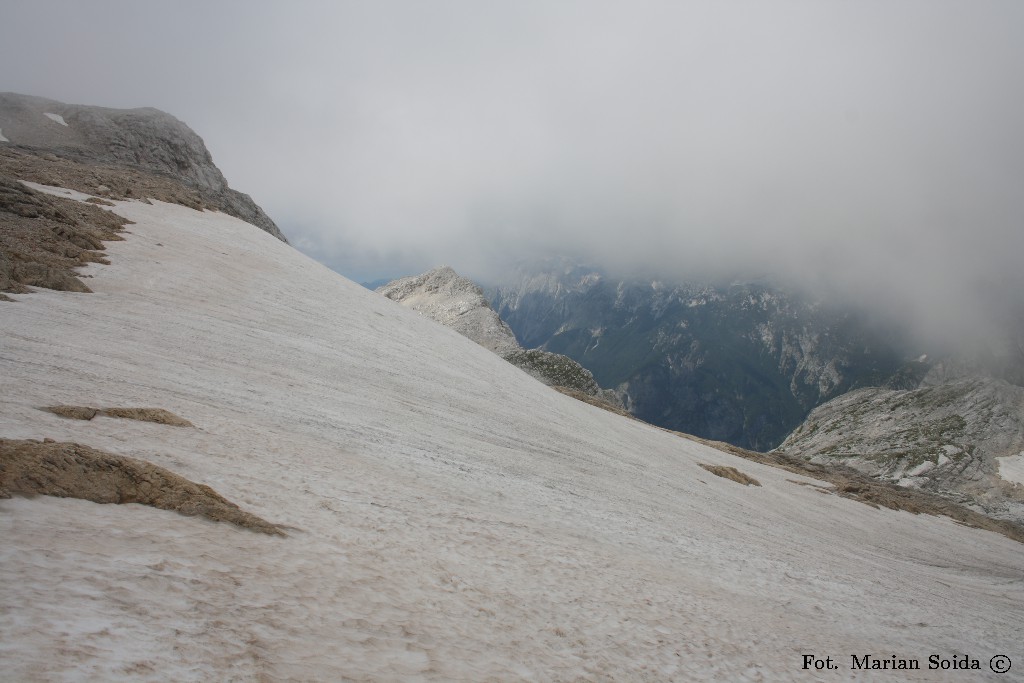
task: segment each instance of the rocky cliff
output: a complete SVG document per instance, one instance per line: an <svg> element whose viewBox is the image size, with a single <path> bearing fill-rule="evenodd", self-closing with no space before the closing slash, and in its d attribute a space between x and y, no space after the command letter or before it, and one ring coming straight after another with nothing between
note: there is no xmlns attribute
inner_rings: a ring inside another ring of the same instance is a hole
<svg viewBox="0 0 1024 683"><path fill-rule="evenodd" d="M0 147L19 157L19 178L47 184L56 184L94 195L125 196L139 198L150 197L216 209L256 225L281 240L286 240L276 225L249 196L230 188L200 137L185 124L169 114L152 108L126 110L68 104L43 98L11 93L0 93ZM30 173L29 162L37 166Z"/></svg>
<svg viewBox="0 0 1024 683"><path fill-rule="evenodd" d="M460 276L450 266L442 266L422 274L398 279L377 288L377 292L456 331L495 353L502 356L521 349L512 331L491 308L479 286L470 279Z"/></svg>
<svg viewBox="0 0 1024 683"><path fill-rule="evenodd" d="M1024 522L1024 488L1013 471L1024 452L1024 389L998 379L975 376L936 384L926 384L912 390L865 388L844 394L813 410L805 421L777 448L779 452L800 456L817 463L842 464L902 486L934 492L998 518Z"/></svg>

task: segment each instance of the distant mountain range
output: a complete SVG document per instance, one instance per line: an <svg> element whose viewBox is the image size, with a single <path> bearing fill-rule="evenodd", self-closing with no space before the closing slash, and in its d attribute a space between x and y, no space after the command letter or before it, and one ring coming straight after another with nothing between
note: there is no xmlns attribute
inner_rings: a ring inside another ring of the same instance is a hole
<svg viewBox="0 0 1024 683"><path fill-rule="evenodd" d="M561 260L520 268L517 282L489 289L491 303L524 344L567 355L591 371L597 381L615 391L631 414L654 425L758 451L774 450L824 464L851 466L875 478L935 493L996 517L1024 522L1024 488L1016 471L1024 457L1024 371L1020 326L1009 325L988 348L931 359L900 335L857 312L759 281L720 285L611 278L600 270Z"/></svg>
<svg viewBox="0 0 1024 683"><path fill-rule="evenodd" d="M600 385L613 388L633 415L660 426L761 451L777 446L814 407L853 388L919 380L918 368L908 362L913 356L895 335L878 328L854 311L837 308L757 281L718 285L611 278L599 270L557 260L519 270L518 281L488 289L491 304L524 345L568 355L590 370Z"/></svg>

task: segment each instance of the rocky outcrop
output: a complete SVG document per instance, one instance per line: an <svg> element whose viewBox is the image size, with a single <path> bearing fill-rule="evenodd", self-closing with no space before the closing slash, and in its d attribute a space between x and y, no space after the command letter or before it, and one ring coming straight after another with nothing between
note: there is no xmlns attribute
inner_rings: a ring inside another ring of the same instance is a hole
<svg viewBox="0 0 1024 683"><path fill-rule="evenodd" d="M104 504L138 503L191 516L202 516L215 521L225 521L241 527L272 535L285 535L281 528L241 509L208 486L193 482L152 463L117 455L79 444L58 442L48 439L43 441L0 439L0 498L8 498L12 495L43 495L82 499Z"/></svg>
<svg viewBox="0 0 1024 683"><path fill-rule="evenodd" d="M51 162L61 161L66 165L82 165L95 172L83 174L73 168L66 171L63 186L91 194L104 194L116 190L117 178L109 184L96 176L118 169L129 170L134 174L170 179L197 194L203 204L256 225L281 240L285 239L276 225L249 196L231 189L200 137L185 124L169 114L152 108L126 110L67 104L48 99L12 93L0 93L0 127L7 142L0 143L37 156L49 155ZM150 197L165 199L154 194L131 192L137 198ZM133 179L123 179L125 183L139 182Z"/></svg>
<svg viewBox="0 0 1024 683"><path fill-rule="evenodd" d="M417 276L400 278L378 288L377 292L454 330L500 356L542 382L551 386L569 389L621 408L621 403L613 392L600 388L590 371L566 356L537 349L527 350L522 347L509 327L490 306L481 287L470 279L460 276L450 266L443 266Z"/></svg>
<svg viewBox="0 0 1024 683"><path fill-rule="evenodd" d="M814 409L805 421L776 449L780 452L799 456L817 463L847 465L876 478L917 489L933 492L997 517L1024 523L1024 485L1000 476L1000 458L1017 458L1024 450L1024 389L996 379L974 376L908 390L867 388L849 392Z"/></svg>
<svg viewBox="0 0 1024 683"><path fill-rule="evenodd" d="M104 241L123 239L118 234L129 221L92 204L74 201L37 192L21 182L3 174L8 158L0 148L0 292L25 293L32 287L43 287L62 291L91 292L89 288L79 277L75 269L89 262L108 263L103 254ZM0 293L0 300L9 300L6 295Z"/></svg>
<svg viewBox="0 0 1024 683"><path fill-rule="evenodd" d="M378 288L377 292L456 331L498 355L504 355L521 349L512 331L491 308L479 286L470 279L460 276L450 266L442 266L420 275L400 278Z"/></svg>

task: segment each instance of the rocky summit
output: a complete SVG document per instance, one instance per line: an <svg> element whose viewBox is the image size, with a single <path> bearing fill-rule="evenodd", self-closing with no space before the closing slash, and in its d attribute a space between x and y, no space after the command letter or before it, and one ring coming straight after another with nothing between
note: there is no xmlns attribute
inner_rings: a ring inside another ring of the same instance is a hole
<svg viewBox="0 0 1024 683"><path fill-rule="evenodd" d="M491 307L481 287L470 279L460 276L450 266L442 266L422 274L398 279L380 287L376 291L406 307L411 308L474 341L518 367L545 384L593 398L618 410L623 408L614 392L602 389L595 380L591 372L567 356L539 349L525 349L520 345L511 329Z"/></svg>
<svg viewBox="0 0 1024 683"><path fill-rule="evenodd" d="M116 198L150 197L197 208L216 209L255 225L278 238L286 241L278 227L250 197L229 187L202 140L191 128L173 116L154 108L119 109L69 104L44 98L6 92L0 94L0 150L4 174L48 185L56 185L90 194Z"/></svg>
<svg viewBox="0 0 1024 683"><path fill-rule="evenodd" d="M513 332L491 308L479 286L470 279L460 276L450 266L442 266L419 275L401 278L377 288L377 292L450 328L500 356L522 349Z"/></svg>

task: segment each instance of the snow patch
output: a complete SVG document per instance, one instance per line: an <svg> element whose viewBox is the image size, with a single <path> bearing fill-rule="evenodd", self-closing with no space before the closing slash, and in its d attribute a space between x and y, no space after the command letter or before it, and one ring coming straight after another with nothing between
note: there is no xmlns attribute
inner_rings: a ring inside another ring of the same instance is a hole
<svg viewBox="0 0 1024 683"><path fill-rule="evenodd" d="M10 142L10 140L4 136L3 137L2 130L1 128L0 130L0 142Z"/></svg>
<svg viewBox="0 0 1024 683"><path fill-rule="evenodd" d="M926 460L906 472L906 476L911 477L918 477L934 467L936 463L930 460Z"/></svg>
<svg viewBox="0 0 1024 683"><path fill-rule="evenodd" d="M49 195L72 199L80 201L85 201L93 196L91 195L70 189L36 183L22 180L22 184L32 189Z"/></svg>
<svg viewBox="0 0 1024 683"><path fill-rule="evenodd" d="M999 469L999 476L1004 480L1016 483L1024 484L1024 451L1016 455L997 458Z"/></svg>
<svg viewBox="0 0 1024 683"><path fill-rule="evenodd" d="M68 125L61 115L47 112L43 115L55 122L63 126L68 127Z"/></svg>

